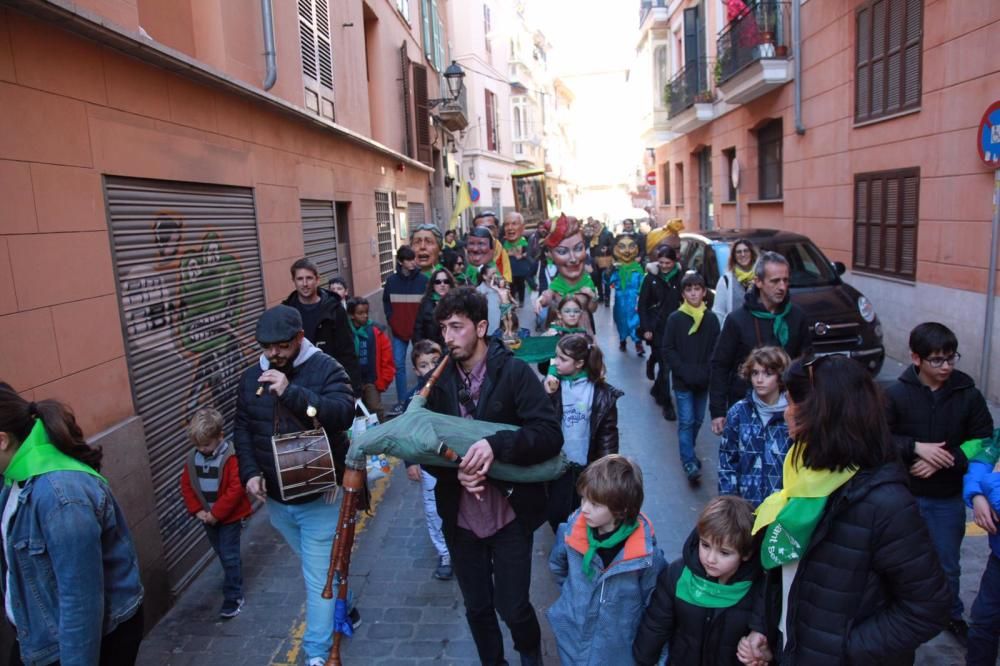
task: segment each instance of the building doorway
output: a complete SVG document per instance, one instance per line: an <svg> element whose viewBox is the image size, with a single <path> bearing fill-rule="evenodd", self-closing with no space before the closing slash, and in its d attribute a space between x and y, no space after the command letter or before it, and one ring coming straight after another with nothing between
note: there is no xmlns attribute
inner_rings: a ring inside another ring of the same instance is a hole
<svg viewBox="0 0 1000 666"><path fill-rule="evenodd" d="M349 217L350 202L335 202L335 212L337 236L337 253L339 261L339 275L347 284L348 293L354 296L353 277L350 248Z"/></svg>
<svg viewBox="0 0 1000 666"><path fill-rule="evenodd" d="M705 147L698 155L699 176L698 181L699 215L700 229L705 230L715 229L715 215L712 191L712 178L711 147Z"/></svg>

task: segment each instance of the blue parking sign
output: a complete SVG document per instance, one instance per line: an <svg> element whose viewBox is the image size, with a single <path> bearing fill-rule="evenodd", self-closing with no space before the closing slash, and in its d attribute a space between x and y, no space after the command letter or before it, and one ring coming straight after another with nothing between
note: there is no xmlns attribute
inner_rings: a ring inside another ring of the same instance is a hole
<svg viewBox="0 0 1000 666"><path fill-rule="evenodd" d="M996 168L1000 168L1000 101L996 101L987 108L980 123L977 147L980 157L987 165Z"/></svg>

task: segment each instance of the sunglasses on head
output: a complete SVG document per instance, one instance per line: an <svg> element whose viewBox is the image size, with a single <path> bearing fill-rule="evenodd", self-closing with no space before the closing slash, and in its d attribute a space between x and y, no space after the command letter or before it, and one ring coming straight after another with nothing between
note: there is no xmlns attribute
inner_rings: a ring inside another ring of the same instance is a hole
<svg viewBox="0 0 1000 666"><path fill-rule="evenodd" d="M823 360L833 357L849 358L848 354L840 353L830 353L832 354L815 355L802 363L802 367L807 370L810 386L814 386L814 368L818 366Z"/></svg>

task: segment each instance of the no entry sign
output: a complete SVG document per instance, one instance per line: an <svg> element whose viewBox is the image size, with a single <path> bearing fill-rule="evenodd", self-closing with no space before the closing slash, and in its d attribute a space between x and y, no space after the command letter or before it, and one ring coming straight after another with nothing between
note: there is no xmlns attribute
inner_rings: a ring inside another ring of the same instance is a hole
<svg viewBox="0 0 1000 666"><path fill-rule="evenodd" d="M977 144L977 148L981 159L989 166L995 168L1000 168L1000 101L996 101L989 106L984 114L980 123Z"/></svg>

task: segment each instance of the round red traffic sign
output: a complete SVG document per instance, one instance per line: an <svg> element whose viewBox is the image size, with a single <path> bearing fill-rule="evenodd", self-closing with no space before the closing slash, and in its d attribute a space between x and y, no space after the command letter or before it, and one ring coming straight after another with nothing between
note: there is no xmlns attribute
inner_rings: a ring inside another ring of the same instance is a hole
<svg viewBox="0 0 1000 666"><path fill-rule="evenodd" d="M986 165L996 168L1000 168L1000 101L996 101L988 107L981 120L977 138L977 149L980 157Z"/></svg>
<svg viewBox="0 0 1000 666"><path fill-rule="evenodd" d="M656 175L655 171L649 171L646 175L646 181L647 185L652 186L656 186Z"/></svg>

